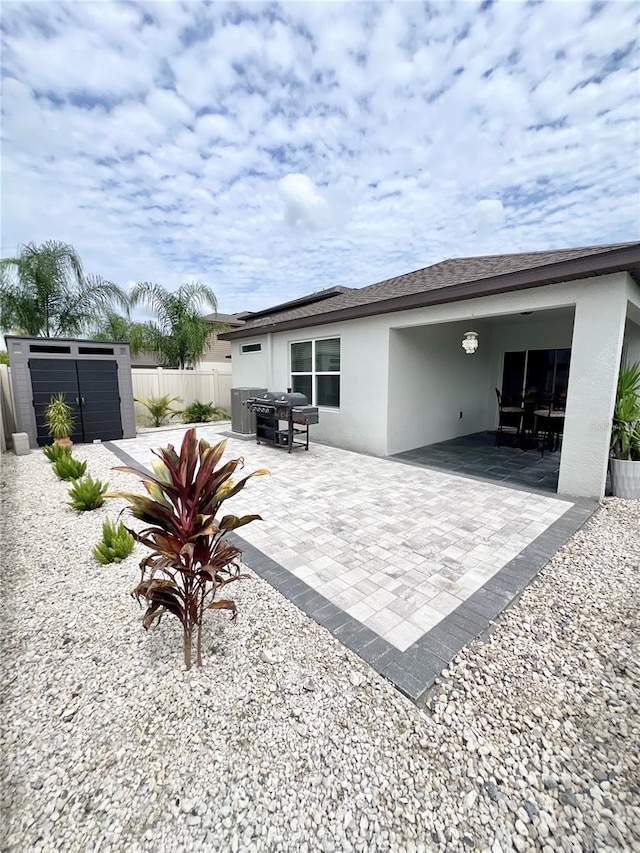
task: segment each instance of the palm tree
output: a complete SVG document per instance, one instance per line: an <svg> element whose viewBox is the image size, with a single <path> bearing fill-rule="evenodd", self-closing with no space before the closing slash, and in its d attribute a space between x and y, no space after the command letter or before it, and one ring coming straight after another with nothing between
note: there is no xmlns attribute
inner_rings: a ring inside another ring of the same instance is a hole
<svg viewBox="0 0 640 853"><path fill-rule="evenodd" d="M156 314L158 323L145 323L149 335L148 344L144 349L150 349L160 355L164 366L171 368L193 367L203 356L210 336L218 330L217 326L206 321L201 315L202 309L209 308L216 311L217 301L213 290L208 286L198 282L184 284L173 293L160 285L144 282L134 286L130 293L130 303L133 308L144 303Z"/></svg>
<svg viewBox="0 0 640 853"><path fill-rule="evenodd" d="M128 301L125 293L116 285L97 276L85 275L80 258L72 246L58 241L48 241L40 245L29 243L20 247L18 257L0 260L0 329L18 329L25 334L35 336L69 336L82 334L109 308L116 304L128 311Z"/></svg>
<svg viewBox="0 0 640 853"><path fill-rule="evenodd" d="M94 328L92 336L95 340L110 341L125 341L129 343L131 355L136 355L143 351L154 351L156 346L157 330L153 323L134 322L112 310L108 310L102 319Z"/></svg>

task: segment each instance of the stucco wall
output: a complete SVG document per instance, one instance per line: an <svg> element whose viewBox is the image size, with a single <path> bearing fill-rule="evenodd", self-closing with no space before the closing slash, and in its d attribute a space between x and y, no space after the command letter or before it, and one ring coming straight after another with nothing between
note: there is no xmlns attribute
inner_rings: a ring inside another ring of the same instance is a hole
<svg viewBox="0 0 640 853"><path fill-rule="evenodd" d="M467 326L464 322L390 330L389 404L387 453L391 454L486 429L490 421L490 411L487 390L491 373L491 329L487 324L477 323L474 327L483 343L475 354L467 355L462 348L461 341Z"/></svg>
<svg viewBox="0 0 640 853"><path fill-rule="evenodd" d="M627 275L621 274L616 276L607 276L607 281L592 279L584 283L577 300L575 317L565 423L558 491L573 495L601 498L604 492L608 462L610 438L618 372L620 364L627 306L626 293Z"/></svg>
<svg viewBox="0 0 640 853"><path fill-rule="evenodd" d="M290 342L322 338L339 337L341 341L341 404L339 409L320 407L320 423L312 428L312 435L324 442L347 449L361 450L378 455L386 455L388 375L388 324L382 317L370 320L360 320L296 331L274 337L273 354L273 375L280 388L290 386Z"/></svg>
<svg viewBox="0 0 640 853"><path fill-rule="evenodd" d="M244 338L238 341L231 341L231 347L232 387L236 388L243 387L264 387L272 389L270 364L271 335L265 335L253 338ZM242 346L259 343L262 348L259 352L242 353Z"/></svg>

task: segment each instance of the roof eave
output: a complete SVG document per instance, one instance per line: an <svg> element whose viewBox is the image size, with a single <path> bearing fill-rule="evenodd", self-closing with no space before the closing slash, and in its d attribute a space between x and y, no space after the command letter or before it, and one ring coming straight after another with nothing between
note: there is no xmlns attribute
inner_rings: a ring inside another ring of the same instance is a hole
<svg viewBox="0 0 640 853"><path fill-rule="evenodd" d="M219 339L230 340L258 336L262 334L304 328L389 313L527 289L588 277L620 272L627 272L640 283L640 246L636 245L605 253L501 275L407 295L294 319L237 330L219 335Z"/></svg>

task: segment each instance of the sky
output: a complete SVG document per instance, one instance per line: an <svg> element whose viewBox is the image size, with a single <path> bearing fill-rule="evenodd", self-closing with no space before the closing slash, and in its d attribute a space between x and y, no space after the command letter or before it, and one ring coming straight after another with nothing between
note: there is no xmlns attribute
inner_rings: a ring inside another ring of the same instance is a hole
<svg viewBox="0 0 640 853"><path fill-rule="evenodd" d="M2 257L14 255L20 244L55 239L73 244L88 271L127 287L137 281L155 281L171 289L195 279L213 286L221 312L257 310L334 285L360 287L452 257L640 240L640 3L627 2L285 3L2 2Z"/></svg>

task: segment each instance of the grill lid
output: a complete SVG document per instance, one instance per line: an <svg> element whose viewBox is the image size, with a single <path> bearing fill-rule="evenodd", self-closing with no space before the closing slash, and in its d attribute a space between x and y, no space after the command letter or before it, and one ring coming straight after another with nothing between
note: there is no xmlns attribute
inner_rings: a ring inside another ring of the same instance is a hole
<svg viewBox="0 0 640 853"><path fill-rule="evenodd" d="M278 392L275 401L276 405L289 407L300 406L306 406L308 403L307 397L303 394L294 392L293 393L289 392L285 393Z"/></svg>
<svg viewBox="0 0 640 853"><path fill-rule="evenodd" d="M274 405L276 401L279 397L283 396L284 392L276 392L268 391L252 399L254 401L258 403L264 403Z"/></svg>

